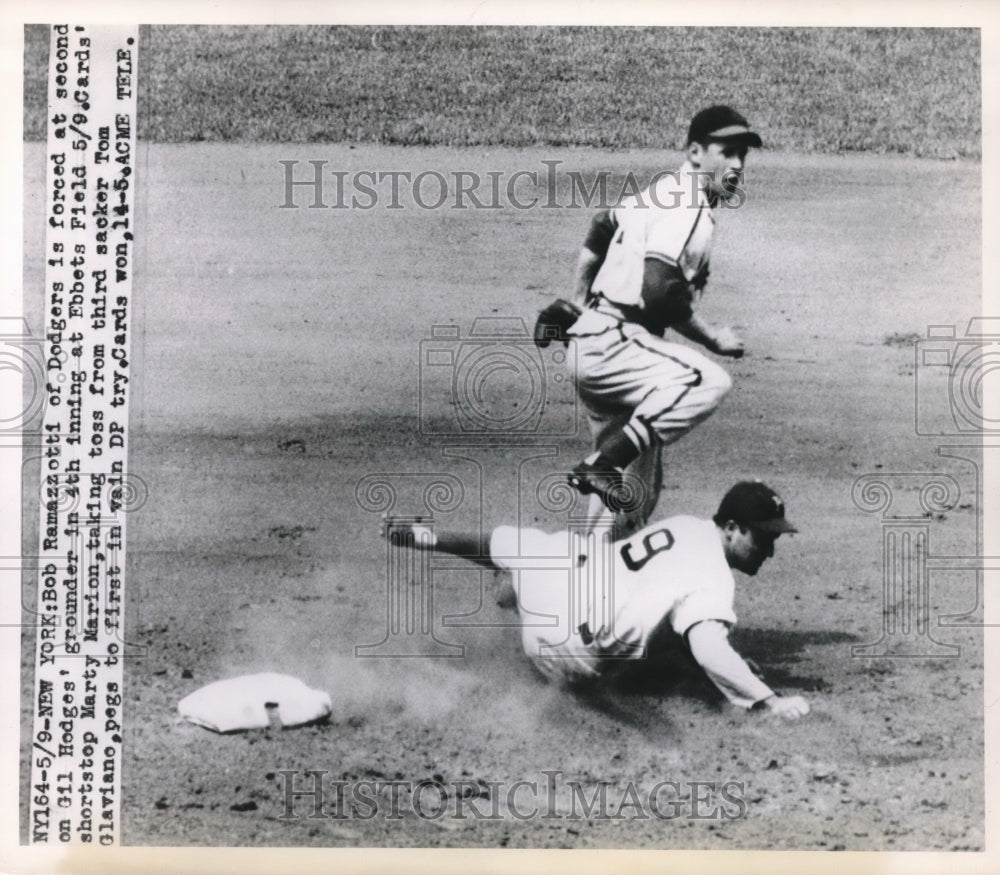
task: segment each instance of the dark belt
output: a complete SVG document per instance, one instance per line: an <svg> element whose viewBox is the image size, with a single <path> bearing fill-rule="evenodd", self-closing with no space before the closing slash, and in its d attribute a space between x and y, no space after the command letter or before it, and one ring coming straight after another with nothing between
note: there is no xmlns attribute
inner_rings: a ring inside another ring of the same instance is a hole
<svg viewBox="0 0 1000 875"><path fill-rule="evenodd" d="M663 336L663 330L655 331L646 324L646 313L639 307L619 304L610 300L598 292L590 300L587 305L590 308L623 322L635 324L658 336Z"/></svg>

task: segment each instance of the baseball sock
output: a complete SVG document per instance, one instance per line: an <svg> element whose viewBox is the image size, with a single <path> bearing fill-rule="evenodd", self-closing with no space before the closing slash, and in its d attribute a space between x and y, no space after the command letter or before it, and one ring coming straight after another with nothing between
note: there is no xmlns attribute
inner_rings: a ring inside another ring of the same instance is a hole
<svg viewBox="0 0 1000 875"><path fill-rule="evenodd" d="M618 468L623 470L646 449L651 445L652 440L650 431L647 425L638 418L633 418L620 429L608 437L599 447L599 451L595 459L592 463L599 467L608 466Z"/></svg>

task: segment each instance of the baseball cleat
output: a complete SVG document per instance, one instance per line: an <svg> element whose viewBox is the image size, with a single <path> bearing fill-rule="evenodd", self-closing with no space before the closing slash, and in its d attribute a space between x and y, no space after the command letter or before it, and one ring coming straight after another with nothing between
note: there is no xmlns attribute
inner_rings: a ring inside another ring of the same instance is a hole
<svg viewBox="0 0 1000 875"><path fill-rule="evenodd" d="M584 495L597 494L608 509L615 513L634 511L638 507L639 501L633 490L624 481L624 472L615 466L600 466L584 461L574 467L567 479L571 487Z"/></svg>

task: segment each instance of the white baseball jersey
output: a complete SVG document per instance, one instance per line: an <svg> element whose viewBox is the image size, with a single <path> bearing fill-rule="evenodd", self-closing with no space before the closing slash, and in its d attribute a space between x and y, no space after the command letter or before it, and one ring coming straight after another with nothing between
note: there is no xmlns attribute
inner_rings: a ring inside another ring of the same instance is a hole
<svg viewBox="0 0 1000 875"><path fill-rule="evenodd" d="M592 291L617 304L642 307L641 291L645 258L654 258L679 267L687 280L699 291L707 274L711 243L715 222L709 199L699 184L699 175L686 161L677 173L664 174L639 194L627 197L612 212L612 219L617 226L603 263L592 285Z"/></svg>
<svg viewBox="0 0 1000 875"><path fill-rule="evenodd" d="M502 526L493 531L490 547L492 562L512 572L522 624L522 646L539 670L550 678L575 680L598 676L616 660L642 659L653 631L665 620L679 636L701 621L717 619L728 626L737 622L733 609L734 579L726 561L715 523L689 516L677 516L650 524L626 540L612 543L575 532L545 533L539 530Z"/></svg>

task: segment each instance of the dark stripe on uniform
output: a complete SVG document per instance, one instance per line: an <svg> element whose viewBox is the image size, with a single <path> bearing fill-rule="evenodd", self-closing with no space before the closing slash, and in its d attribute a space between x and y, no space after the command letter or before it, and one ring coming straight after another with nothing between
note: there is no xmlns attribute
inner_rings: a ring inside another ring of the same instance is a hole
<svg viewBox="0 0 1000 875"><path fill-rule="evenodd" d="M696 368L672 355L642 342L641 337L632 337L631 340L643 349L668 359L683 367L696 376L695 381L689 385L693 386L697 386L701 384L702 380L702 372Z"/></svg>
<svg viewBox="0 0 1000 875"><path fill-rule="evenodd" d="M685 368L690 373L696 376L694 381L686 385L683 390L676 398L672 404L661 412L669 412L676 408L681 401L692 388L699 386L702 382L702 372L676 357L643 343L639 338L633 336L632 341L645 350L670 360ZM647 397L659 387L655 387L644 397Z"/></svg>

